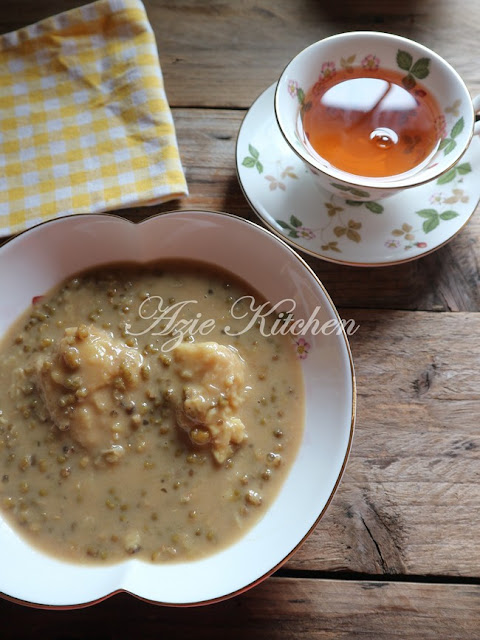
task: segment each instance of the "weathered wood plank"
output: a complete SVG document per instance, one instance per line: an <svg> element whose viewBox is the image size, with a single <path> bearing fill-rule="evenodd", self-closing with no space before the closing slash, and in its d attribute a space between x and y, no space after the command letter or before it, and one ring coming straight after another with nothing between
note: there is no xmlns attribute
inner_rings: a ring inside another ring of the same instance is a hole
<svg viewBox="0 0 480 640"><path fill-rule="evenodd" d="M277 578L273 577L240 597L206 607L185 610L163 608L140 602L125 594L118 595L90 609L63 612L43 611L22 608L9 602L0 602L0 615L2 619L2 637L18 640L28 637L68 638L72 640L139 637L139 627L142 640L162 638L207 638L211 640L238 639L265 640L346 640L360 637L364 640L477 640L480 626L480 586L320 580Z"/></svg>
<svg viewBox="0 0 480 640"><path fill-rule="evenodd" d="M415 39L432 48L451 63L464 78L470 89L476 93L480 90L480 81L472 56L471 43L477 42L477 28L480 18L480 7L477 0L465 0L453 8L450 0L405 0L401 3L386 3L379 0L346 0L320 3L315 0L278 0L274 2L251 0L239 2L200 0L145 0L146 9L156 35L169 101L174 106L248 107L257 95L278 77L289 60L308 44L335 33L352 30L381 30ZM29 0L4 0L0 17L0 32L6 32L68 9L85 4L84 0L44 0L40 3Z"/></svg>
<svg viewBox="0 0 480 640"><path fill-rule="evenodd" d="M463 312L480 310L480 297L477 249L480 237L479 213L445 249L406 265L381 269L344 268L307 257L346 318L355 318L361 329L351 338L358 379L358 420L352 455L342 485L316 531L288 564L286 569L371 574L435 575L479 579L478 533L480 521L480 438L478 429L480 374L478 370L480 315ZM480 13L478 0L430 0L387 3L380 0L342 0L321 3L314 0L246 0L239 2L200 0L144 0L156 36L167 93L174 112L180 148L190 188L190 197L157 207L130 210L126 215L135 220L170 209L203 208L223 210L255 220L237 182L234 161L235 140L243 115L255 98L278 77L288 60L308 44L333 33L357 29L383 30L417 39L444 56L464 78L473 94L480 92L480 79L474 59ZM33 611L0 600L1 636L14 640L32 636L64 638L169 637L225 638L418 639L478 640L480 625L480 584L427 584L421 583L273 578L243 596L210 607L185 611L152 607L127 595L117 596L86 611L64 612ZM4 0L0 13L0 32L9 31L86 2L82 0ZM377 311L382 308L433 311L461 311L457 313Z"/></svg>
<svg viewBox="0 0 480 640"><path fill-rule="evenodd" d="M305 259L315 270L338 306L369 308L382 308L434 310L471 311L480 309L479 267L477 254L480 237L480 219L477 212L463 230L447 246L424 258L402 265L380 268L360 268L335 265L304 255ZM260 220L251 210L238 183L235 166L235 143L245 111L173 109L180 150L191 194L179 202L169 203L154 210L166 210L178 208L201 208L227 211L250 219L261 224ZM146 216L146 209L140 209L133 216Z"/></svg>
<svg viewBox="0 0 480 640"><path fill-rule="evenodd" d="M353 30L375 30L386 31L414 39L432 48L451 63L464 78L470 89L475 92L480 91L480 82L471 58L470 43L477 39L476 25L480 19L480 8L476 0L464 0L461 10L453 10L450 0L408 0L397 5L376 0L346 0L320 3L315 0L281 0L273 3L250 0L241 3L188 0L172 3L167 1L147 0L145 4L156 35L168 93L172 104L182 106L199 105L223 107L247 107L260 92L278 78L285 66L294 55L313 42L336 33ZM207 42L204 34L209 33Z"/></svg>
<svg viewBox="0 0 480 640"><path fill-rule="evenodd" d="M446 0L388 6L371 0L318 5L310 0L293 3L284 0L274 3L249 1L240 3L193 1L162 2L151 0L145 4L163 52L162 63L171 104L196 104L249 106L256 96L276 78L283 65L295 51L314 39L326 34L325 29L370 28L367 24L395 32L417 29L428 35L428 45L440 44L449 51L438 51L453 61L463 61L471 90L480 90L468 43L476 40L473 30L480 8L476 0L464 1L461 11L453 11ZM378 269L363 269L344 267L307 257L307 261L320 276L338 306L467 311L480 310L480 296L477 248L480 235L480 222L475 215L468 226L446 247L432 255L408 264ZM190 197L158 207L136 209L121 213L138 220L158 211L194 207L227 211L257 221L239 187L235 170L235 141L245 110L174 109L180 148L190 188ZM6 0L0 13L0 31L8 31L55 13L82 4L81 0L47 0L39 4L26 0ZM263 37L254 36L258 28Z"/></svg>
<svg viewBox="0 0 480 640"><path fill-rule="evenodd" d="M464 313L449 314L342 310L341 317L354 319L361 326L351 340L358 385L358 404L357 425L351 457L341 486L324 518L310 538L291 560L288 566L295 569L342 570L370 573L470 576L480 576L480 556L478 549L480 522L480 433L477 425L480 412L480 344L474 337L480 334L480 315Z"/></svg>
<svg viewBox="0 0 480 640"><path fill-rule="evenodd" d="M303 256L320 277L338 307L346 307L449 311L475 311L480 309L478 247L480 240L480 218L477 211L468 224L447 246L428 256L403 265L381 268L359 268L336 265L304 255ZM230 212L262 224L247 202L238 183L235 166L235 142L245 111L198 109L173 109L182 161L185 169L190 191L189 197L152 207L141 207L120 211L119 214L138 221L156 213L172 210L197 208Z"/></svg>

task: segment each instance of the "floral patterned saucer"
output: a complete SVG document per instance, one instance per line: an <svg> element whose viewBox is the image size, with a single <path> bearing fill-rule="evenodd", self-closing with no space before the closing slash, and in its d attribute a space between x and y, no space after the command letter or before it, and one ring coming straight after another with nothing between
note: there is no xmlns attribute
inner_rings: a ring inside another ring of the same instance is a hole
<svg viewBox="0 0 480 640"><path fill-rule="evenodd" d="M322 189L302 161L291 150L283 138L277 124L274 111L275 85L271 85L253 104L242 123L237 140L236 159L239 182L252 208L269 228L294 247L317 257L333 262L357 266L384 266L413 260L431 252L446 243L460 231L472 215L480 199L480 180L474 174L480 170L480 137L475 135L469 148L458 164L435 181L409 189L383 200L367 202L358 202L338 197Z"/></svg>

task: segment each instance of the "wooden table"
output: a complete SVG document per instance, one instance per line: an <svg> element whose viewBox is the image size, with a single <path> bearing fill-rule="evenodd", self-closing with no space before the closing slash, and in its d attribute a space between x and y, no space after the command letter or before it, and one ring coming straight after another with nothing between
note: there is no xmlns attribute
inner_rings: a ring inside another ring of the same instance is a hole
<svg viewBox="0 0 480 640"><path fill-rule="evenodd" d="M354 318L361 328L351 339L358 384L358 417L353 448L342 484L327 512L309 539L283 569L247 594L213 606L184 610L156 607L123 593L89 609L66 612L38 611L0 600L0 637L6 638L218 638L441 639L480 639L480 315L479 262L480 220L477 214L451 243L425 258L399 266L380 268L349 268L307 258L333 298L342 317ZM167 93L176 124L179 144L190 190L190 197L150 209L130 210L124 214L137 221L156 211L193 208L222 210L257 221L238 186L235 165L235 142L241 121L254 99L275 80L291 57L307 45L323 37L348 30L374 29L413 38L437 51L459 71L473 95L480 93L479 54L480 5L477 0L405 0L396 3L372 0L218 0L146 0L146 9L156 34ZM3 0L0 9L0 31L6 32L83 3L77 0Z"/></svg>

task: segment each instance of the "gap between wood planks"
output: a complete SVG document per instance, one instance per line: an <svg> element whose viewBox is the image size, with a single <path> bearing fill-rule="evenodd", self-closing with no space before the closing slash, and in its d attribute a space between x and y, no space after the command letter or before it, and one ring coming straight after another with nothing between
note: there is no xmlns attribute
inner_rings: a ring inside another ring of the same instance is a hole
<svg viewBox="0 0 480 640"><path fill-rule="evenodd" d="M362 581L367 583L390 582L426 584L465 585L480 585L480 578L467 576L429 575L403 574L370 574L359 572L331 572L315 570L305 570L287 569L281 568L272 575L272 579L279 578L308 579L350 581Z"/></svg>

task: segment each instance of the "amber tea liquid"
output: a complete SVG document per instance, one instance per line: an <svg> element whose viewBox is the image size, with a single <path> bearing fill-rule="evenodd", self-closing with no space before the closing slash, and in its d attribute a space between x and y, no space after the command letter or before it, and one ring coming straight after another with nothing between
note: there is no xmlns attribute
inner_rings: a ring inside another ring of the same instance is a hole
<svg viewBox="0 0 480 640"><path fill-rule="evenodd" d="M306 94L301 111L301 126L305 144L315 153L338 169L357 175L369 177L381 177L392 176L410 171L432 156L440 141L437 125L441 116L441 111L434 97L423 87L417 83L413 89L407 91L402 85L403 74L396 71L377 69L377 70L354 69L338 71L328 78L317 82Z"/></svg>

